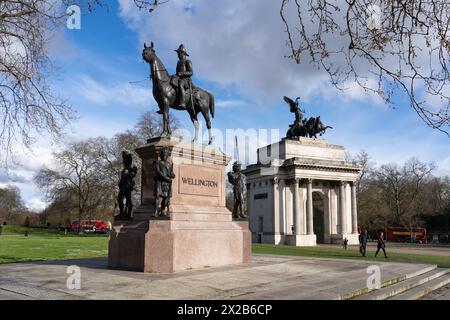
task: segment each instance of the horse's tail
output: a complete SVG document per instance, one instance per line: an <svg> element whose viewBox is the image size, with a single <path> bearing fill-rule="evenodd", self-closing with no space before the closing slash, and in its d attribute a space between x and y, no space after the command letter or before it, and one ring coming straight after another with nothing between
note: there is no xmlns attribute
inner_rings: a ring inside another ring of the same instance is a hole
<svg viewBox="0 0 450 320"><path fill-rule="evenodd" d="M211 93L207 91L208 94L210 98L209 106L209 110L211 114L212 118L214 118L215 110L215 100L213 94L211 94Z"/></svg>

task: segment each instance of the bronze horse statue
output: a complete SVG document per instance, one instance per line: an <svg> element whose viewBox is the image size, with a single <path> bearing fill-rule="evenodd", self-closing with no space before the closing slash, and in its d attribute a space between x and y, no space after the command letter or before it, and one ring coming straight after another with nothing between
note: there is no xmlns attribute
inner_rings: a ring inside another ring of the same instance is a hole
<svg viewBox="0 0 450 320"><path fill-rule="evenodd" d="M200 112L203 115L208 129L209 139L209 144L212 143L210 114L214 118L215 107L214 96L206 90L192 86L191 91L187 93L189 96L186 103L187 107L185 109L177 105L177 97L178 93L175 87L171 83L171 77L163 64L156 54L154 48L153 41L149 47L144 42L144 48L142 54L143 59L150 64L152 84L153 84L153 95L163 116L163 131L160 137L170 137L171 131L169 124L169 108L180 110L187 110L195 128L195 137L193 141L198 141L199 122L197 117Z"/></svg>
<svg viewBox="0 0 450 320"><path fill-rule="evenodd" d="M329 126L325 126L322 122L319 115L318 117L311 117L307 120L301 118L301 122L290 125L290 127L286 134L286 139L296 139L299 137L307 137L316 139L318 133L321 137L328 128L333 129L333 127Z"/></svg>

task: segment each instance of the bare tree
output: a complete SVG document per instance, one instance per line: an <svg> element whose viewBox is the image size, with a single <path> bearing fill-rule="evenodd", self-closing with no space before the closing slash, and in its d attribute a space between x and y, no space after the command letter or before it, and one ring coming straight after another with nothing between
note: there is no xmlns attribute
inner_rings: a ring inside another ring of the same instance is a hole
<svg viewBox="0 0 450 320"><path fill-rule="evenodd" d="M292 0L281 0L280 14L286 29L288 46L291 52L288 56L299 63L306 58L327 72L333 85L342 91L349 82L356 83L367 92L375 93L387 103L393 105L398 97L397 93L399 88L408 98L411 106L422 120L430 127L442 131L449 136L450 120L449 110L450 102L450 75L449 71L450 59L450 2L446 0L310 0L306 1Z"/></svg>
<svg viewBox="0 0 450 320"><path fill-rule="evenodd" d="M91 211L96 209L103 199L104 193L102 192L104 185L102 180L102 176L98 174L98 160L93 149L93 143L92 140L69 144L66 150L53 154L58 165L56 170L45 168L41 169L35 178L35 181L39 187L48 191L48 194L54 197L64 193L74 193L76 196L78 215L78 228L80 228L80 222L82 218Z"/></svg>
<svg viewBox="0 0 450 320"><path fill-rule="evenodd" d="M374 171L374 167L375 163L370 160L370 156L365 150L361 150L359 153L353 156L349 154L346 160L360 167L360 170L358 178L356 182L356 188L358 195L361 190L367 183Z"/></svg>
<svg viewBox="0 0 450 320"><path fill-rule="evenodd" d="M107 1L103 0L63 0L63 3L67 5L71 5L75 4L83 7L90 12L94 11L97 6L103 7L107 7ZM151 13L156 10L159 5L169 2L169 0L162 1L158 0L132 0L136 6L138 8L142 10L146 10Z"/></svg>
<svg viewBox="0 0 450 320"><path fill-rule="evenodd" d="M416 201L424 185L426 180L430 175L431 171L435 168L435 164L429 164L423 163L413 157L401 167L395 164L382 165L377 173L379 187L385 200L389 207L393 217L392 222L396 224L414 224L413 221L417 213L415 209L416 205Z"/></svg>
<svg viewBox="0 0 450 320"><path fill-rule="evenodd" d="M1 0L0 5L0 147L3 151L1 161L7 163L13 150L13 145L15 141L21 142L25 147L30 147L36 134L48 133L57 138L62 132L64 127L73 117L73 112L63 99L53 93L48 83L48 77L54 70L48 55L48 43L53 31L59 27L65 14L60 12L57 1L49 0Z"/></svg>
<svg viewBox="0 0 450 320"><path fill-rule="evenodd" d="M154 111L149 111L144 113L140 116L136 125L134 129L134 134L145 144L148 139L158 136L162 133L163 129L162 117ZM173 131L180 127L179 120L171 113L169 118L170 123L169 124Z"/></svg>
<svg viewBox="0 0 450 320"><path fill-rule="evenodd" d="M1 223L4 221L11 223L13 216L19 214L23 213L27 211L24 205L20 192L19 188L15 186L8 186L4 188L0 188L0 219L2 219Z"/></svg>
<svg viewBox="0 0 450 320"><path fill-rule="evenodd" d="M133 0L136 6L140 9L144 9L149 11L150 13L157 9L157 6L161 4L163 4L169 1L169 0L164 1L154 0Z"/></svg>

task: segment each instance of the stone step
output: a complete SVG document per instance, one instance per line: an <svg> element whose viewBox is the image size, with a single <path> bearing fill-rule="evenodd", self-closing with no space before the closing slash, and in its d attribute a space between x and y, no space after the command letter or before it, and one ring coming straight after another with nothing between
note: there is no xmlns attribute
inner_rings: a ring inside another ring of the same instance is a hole
<svg viewBox="0 0 450 320"><path fill-rule="evenodd" d="M381 270L382 274L382 281L381 285L382 289L387 287L401 282L421 275L434 270L437 268L437 265L423 265L419 268L414 268L410 270L409 269L405 270L396 276L390 275L386 275L385 271ZM359 290L351 291L340 297L340 300L358 299L362 299L362 296L367 294L374 290L368 289L365 283L363 288L362 286ZM367 281L367 276L365 278Z"/></svg>
<svg viewBox="0 0 450 320"><path fill-rule="evenodd" d="M448 273L448 269L433 268L433 269L423 273L419 274L407 279L391 285L389 285L380 289L371 291L353 299L357 300L385 300L400 294L406 291L426 283L434 279L438 278L447 274Z"/></svg>
<svg viewBox="0 0 450 320"><path fill-rule="evenodd" d="M450 283L450 273L445 274L407 291L397 295L388 300L416 300L431 292L440 288Z"/></svg>
<svg viewBox="0 0 450 320"><path fill-rule="evenodd" d="M278 299L301 300L305 299L310 300L344 300L359 296L368 292L366 282L369 275L365 272L370 263L364 263L365 267L346 271L345 274L341 271L330 274L324 275L314 281L307 278L300 279L285 279L269 285L261 285L256 288L242 288L238 295L234 293L229 297L233 298L247 300L259 299L266 300ZM385 287L409 279L436 269L437 265L425 265L405 264L401 265L394 263L383 263L380 265L381 269L382 286ZM322 258L321 261L329 263L337 263L335 259L326 259Z"/></svg>

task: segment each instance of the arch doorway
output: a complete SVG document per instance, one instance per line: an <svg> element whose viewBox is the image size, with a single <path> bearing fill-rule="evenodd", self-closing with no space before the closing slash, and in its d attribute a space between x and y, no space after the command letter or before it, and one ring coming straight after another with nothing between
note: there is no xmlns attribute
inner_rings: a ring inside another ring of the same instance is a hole
<svg viewBox="0 0 450 320"><path fill-rule="evenodd" d="M325 208L324 197L321 193L317 192L313 192L313 228L317 243L324 243L325 239Z"/></svg>

